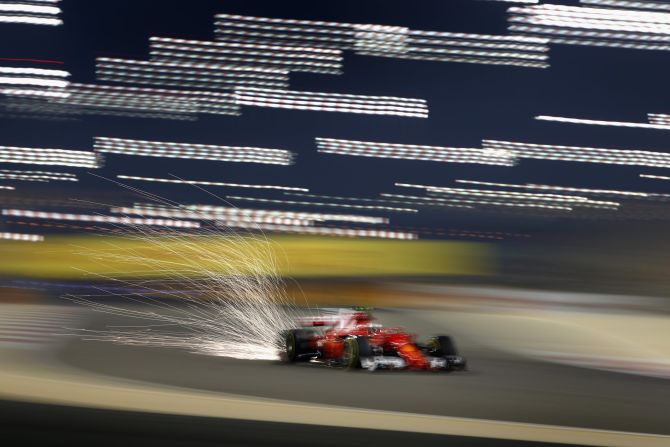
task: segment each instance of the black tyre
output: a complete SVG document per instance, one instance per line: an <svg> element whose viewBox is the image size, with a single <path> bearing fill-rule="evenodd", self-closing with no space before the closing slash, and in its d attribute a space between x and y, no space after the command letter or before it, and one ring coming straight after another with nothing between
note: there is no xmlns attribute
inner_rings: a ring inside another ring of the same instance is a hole
<svg viewBox="0 0 670 447"><path fill-rule="evenodd" d="M311 339L314 335L314 331L307 329L294 329L285 332L284 337L284 344L283 359L290 363L309 360L310 357L317 354L311 343Z"/></svg>
<svg viewBox="0 0 670 447"><path fill-rule="evenodd" d="M371 356L371 350L368 339L367 337L349 337L344 340L344 350L342 362L345 369L349 369L349 370L361 368L361 360Z"/></svg>

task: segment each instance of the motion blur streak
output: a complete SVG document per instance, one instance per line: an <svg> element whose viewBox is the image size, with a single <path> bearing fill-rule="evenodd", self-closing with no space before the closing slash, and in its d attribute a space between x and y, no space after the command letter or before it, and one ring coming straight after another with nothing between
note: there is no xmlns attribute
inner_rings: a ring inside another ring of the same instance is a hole
<svg viewBox="0 0 670 447"><path fill-rule="evenodd" d="M540 115L535 117L535 119L543 121L550 121L575 124L597 125L606 126L636 128L642 128L666 130L670 130L670 122L664 125L665 121L659 116L653 120L650 115L650 123L620 122L616 121L598 120L574 118L542 115Z"/></svg>
<svg viewBox="0 0 670 447"><path fill-rule="evenodd" d="M650 45L646 42L670 42L670 15L666 13L637 11L628 9L593 8L547 4L522 7L512 7L508 9L509 30L517 33L546 36L553 43L565 43L570 44L665 50L670 49L667 45Z"/></svg>
<svg viewBox="0 0 670 447"><path fill-rule="evenodd" d="M647 10L670 11L670 4L653 1L641 1L619 0L580 0L581 4L592 6L602 7L623 8Z"/></svg>
<svg viewBox="0 0 670 447"><path fill-rule="evenodd" d="M468 148L457 148L413 145L358 141L326 138L316 138L318 152L343 155L372 157L459 163L468 163L507 166L514 166L514 159L508 152L492 150Z"/></svg>
<svg viewBox="0 0 670 447"><path fill-rule="evenodd" d="M9 240L21 241L40 242L44 240L44 238L42 235L28 234L13 233L5 232L0 232L0 239Z"/></svg>
<svg viewBox="0 0 670 447"><path fill-rule="evenodd" d="M408 208L401 208L376 205L362 205L352 204L330 203L319 202L295 201L276 199L270 199L254 197L232 196L226 196L227 199L268 203L313 206L319 206L343 208L377 210L414 213L418 212L417 210Z"/></svg>
<svg viewBox="0 0 670 447"><path fill-rule="evenodd" d="M164 142L101 137L95 137L95 151L128 155L175 158L214 160L218 161L260 163L287 165L292 164L292 153L285 150L250 147L239 147L181 143Z"/></svg>
<svg viewBox="0 0 670 447"><path fill-rule="evenodd" d="M156 37L150 37L150 52L152 60L165 61L172 61L176 60L195 61L211 64L239 63L257 66L283 68L291 71L336 74L342 73L342 50L294 46L244 43L220 41L203 41Z"/></svg>
<svg viewBox="0 0 670 447"><path fill-rule="evenodd" d="M163 183L186 184L198 185L215 186L258 189L268 189L290 191L310 191L306 188L271 185L244 184L206 181L187 180L175 179L154 178L123 175L117 175L117 178L122 179L134 180Z"/></svg>
<svg viewBox="0 0 670 447"><path fill-rule="evenodd" d="M533 184L513 184L468 180L456 179L455 183L471 184L487 186L495 186L509 188L532 189L537 190L560 191L596 194L601 194L619 196L652 197L651 193L602 189L580 188L574 187Z"/></svg>
<svg viewBox="0 0 670 447"><path fill-rule="evenodd" d="M0 146L0 162L9 163L46 165L55 165L90 168L99 168L99 156L92 152L45 148L30 148L7 146Z"/></svg>
<svg viewBox="0 0 670 447"><path fill-rule="evenodd" d="M374 224L381 223L388 223L388 218L358 215L333 214L329 214L310 212L304 212L277 210L266 210L225 207L210 205L184 205L186 209L215 212L220 215L237 216L246 216L250 215L263 216L277 216L320 221L343 221Z"/></svg>
<svg viewBox="0 0 670 447"><path fill-rule="evenodd" d="M254 66L226 65L199 63L150 61L130 60L100 57L96 61L96 76L98 80L122 83L130 83L184 87L191 87L221 90L229 90L237 86L288 88L288 71L277 68L267 68Z"/></svg>
<svg viewBox="0 0 670 447"><path fill-rule="evenodd" d="M382 230L335 228L311 227L299 225L272 224L239 222L227 220L220 222L222 226L279 232L336 236L361 237L365 237L385 239L393 239L410 240L418 238L416 234L412 233Z"/></svg>
<svg viewBox="0 0 670 447"><path fill-rule="evenodd" d="M505 151L512 156L520 158L552 160L593 163L636 166L670 167L670 154L658 152L637 150L627 150L596 148L526 143L491 140L482 140L484 148L500 151Z"/></svg>
<svg viewBox="0 0 670 447"><path fill-rule="evenodd" d="M420 99L377 96L370 96L330 93L251 88L235 88L235 95L237 103L242 105L288 109L322 111L383 115L391 115L409 117L428 118L428 109L425 101Z"/></svg>
<svg viewBox="0 0 670 447"><path fill-rule="evenodd" d="M164 238L159 234L131 239L104 235L78 236L51 235L41 244L17 244L12 241L0 241L0 247L7 256L0 257L0 274L23 277L28 270L33 278L87 279L101 276L117 278L165 278L165 273L183 265L184 277L199 278L205 272L227 276L245 264L243 259L227 271L228 266L208 257L184 256L193 253L194 244L206 246L206 253L225 253L227 257L240 256L238 239L222 236L220 228L213 233ZM271 250L275 265L265 273L274 273L289 278L363 278L374 275L388 277L395 275L414 276L481 276L497 272L497 259L495 250L488 243L457 241L393 240L370 238L344 238L270 235L263 238L246 238L245 244L251 244L250 250ZM165 270L158 268L147 269L143 263L147 258L166 266L172 266ZM91 255L106 254L104 265ZM261 266L255 266L259 275ZM132 252L135 256L126 255Z"/></svg>
<svg viewBox="0 0 670 447"><path fill-rule="evenodd" d="M52 180L61 181L78 181L75 175L70 173L65 173L41 171L30 171L8 170L0 170L0 179L16 180L21 181L25 181L48 182Z"/></svg>
<svg viewBox="0 0 670 447"><path fill-rule="evenodd" d="M196 222L183 221L164 219L146 219L110 216L76 214L13 209L2 210L2 215L9 216L15 216L39 219L67 220L72 221L94 222L125 225L149 225L182 228L199 228L200 224Z"/></svg>

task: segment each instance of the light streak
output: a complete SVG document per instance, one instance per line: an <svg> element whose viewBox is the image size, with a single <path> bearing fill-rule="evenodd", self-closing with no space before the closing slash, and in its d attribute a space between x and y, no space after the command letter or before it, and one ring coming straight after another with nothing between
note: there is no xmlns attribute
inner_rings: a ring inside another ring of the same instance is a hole
<svg viewBox="0 0 670 447"><path fill-rule="evenodd" d="M11 96L29 97L60 98L67 98L70 94L65 91L65 89L51 90L41 90L21 88L4 88L0 90L0 94Z"/></svg>
<svg viewBox="0 0 670 447"><path fill-rule="evenodd" d="M247 42L262 42L321 47L340 49L351 49L354 43L355 35L354 25L347 23L271 18L235 15L227 14L216 14L215 19L215 31L218 38L224 40L241 40Z"/></svg>
<svg viewBox="0 0 670 447"><path fill-rule="evenodd" d="M668 50L670 41L670 15L666 13L637 11L625 9L594 8L544 4L531 6L509 8L509 30L515 32L544 35L550 39L552 43L558 43L644 49Z"/></svg>
<svg viewBox="0 0 670 447"><path fill-rule="evenodd" d="M460 62L544 68L548 67L548 56L544 53L548 51L547 40L532 38L457 33L407 30L407 36L400 44L377 38L375 33L369 33L356 41L355 47L357 54L405 59L441 61L446 62Z"/></svg>
<svg viewBox="0 0 670 447"><path fill-rule="evenodd" d="M30 4L16 3L0 3L0 12L28 13L35 14L56 15L61 12L60 8L52 6Z"/></svg>
<svg viewBox="0 0 670 447"><path fill-rule="evenodd" d="M670 130L670 123L666 124L646 123L624 122L601 120L584 119L552 116L543 115L535 116L535 119L543 121L549 121L574 124L598 125L605 126L635 128L641 128L665 130Z"/></svg>
<svg viewBox="0 0 670 447"><path fill-rule="evenodd" d="M311 212L274 210L266 210L225 207L210 205L184 205L186 209L209 212L214 212L220 215L229 216L278 216L305 220L320 221L341 221L372 224L386 224L390 222L387 218L379 217L356 215L315 213Z"/></svg>
<svg viewBox="0 0 670 447"><path fill-rule="evenodd" d="M539 190L556 191L575 192L580 193L597 194L614 195L638 197L650 197L651 195L647 193L639 192L614 190L571 187L536 184L511 184L457 179L455 183L471 184L487 186L496 186L500 187Z"/></svg>
<svg viewBox="0 0 670 447"><path fill-rule="evenodd" d="M23 241L36 242L40 242L44 240L44 236L40 235L30 234L17 233L5 232L0 232L0 239L5 240Z"/></svg>
<svg viewBox="0 0 670 447"><path fill-rule="evenodd" d="M213 89L229 90L238 86L288 88L288 71L283 69L236 65L223 65L199 63L128 60L111 58L96 58L96 79L124 83L132 83Z"/></svg>
<svg viewBox="0 0 670 447"><path fill-rule="evenodd" d="M226 196L227 199L249 201L265 203L271 203L310 206L318 206L343 208L358 209L379 210L397 212L405 212L414 213L418 212L416 209L402 208L373 205L342 204L336 203L312 202L261 198L236 196Z"/></svg>
<svg viewBox="0 0 670 447"><path fill-rule="evenodd" d="M666 176L653 175L649 174L640 174L639 176L642 178L656 179L659 180L670 180L670 177Z"/></svg>
<svg viewBox="0 0 670 447"><path fill-rule="evenodd" d="M468 163L507 166L514 166L515 158L507 152L487 149L442 147L370 142L324 138L316 138L318 152L343 155L416 160L459 163Z"/></svg>
<svg viewBox="0 0 670 447"><path fill-rule="evenodd" d="M507 191L455 188L399 183L395 183L396 186L403 187L425 189L430 193L443 195L466 196L471 196L488 200L488 198L501 199L508 199L518 201L528 201L532 203L543 202L548 203L557 202L564 205L573 207L577 206L581 207L617 209L620 204L616 202L591 200L587 197L557 194L544 194Z"/></svg>
<svg viewBox="0 0 670 447"><path fill-rule="evenodd" d="M58 87L62 88L67 86L69 83L68 81L53 79L38 78L30 77L8 76L0 76L0 84L21 85L35 86L44 87Z"/></svg>
<svg viewBox="0 0 670 447"><path fill-rule="evenodd" d="M0 146L0 162L9 163L70 166L74 167L99 168L99 155L91 152L57 149L45 148L29 148L6 146Z"/></svg>
<svg viewBox="0 0 670 447"><path fill-rule="evenodd" d="M312 194L292 193L285 193L286 195L303 197L318 198L337 200L347 200L356 202L379 203L391 203L398 204L411 205L416 206L417 202L397 200L392 200L373 198L345 197L341 196L319 195ZM455 205L449 205L455 207L468 208L472 208L464 205Z"/></svg>
<svg viewBox="0 0 670 447"><path fill-rule="evenodd" d="M117 175L117 178L122 179L143 181L164 183L185 184L196 185L217 186L243 188L258 189L265 189L289 191L300 191L309 192L308 188L293 187L273 185L245 184L220 182L188 180L174 179L156 178L122 175Z"/></svg>
<svg viewBox="0 0 670 447"><path fill-rule="evenodd" d="M152 59L161 61L178 60L195 61L218 64L234 64L239 63L247 65L283 68L292 71L340 74L342 69L342 50L293 46L245 43L221 41L203 41L169 38L151 37L150 42L150 53Z"/></svg>
<svg viewBox="0 0 670 447"><path fill-rule="evenodd" d="M78 181L77 177L73 174L69 173L65 173L41 171L30 171L8 170L0 170L0 179L4 179L25 181L48 182L52 180L61 181Z"/></svg>
<svg viewBox="0 0 670 447"><path fill-rule="evenodd" d="M268 89L250 88L236 88L235 93L237 104L244 105L288 109L341 112L380 115L389 115L424 118L428 118L428 110L425 100L410 98L403 98L379 96L371 96L329 93Z"/></svg>
<svg viewBox="0 0 670 447"><path fill-rule="evenodd" d="M230 227L234 227L260 231L286 232L290 233L309 234L336 236L361 237L409 240L418 239L417 235L412 233L382 230L356 229L338 228L311 227L284 225L233 223L226 221L224 225Z"/></svg>
<svg viewBox="0 0 670 447"><path fill-rule="evenodd" d="M501 151L507 151L513 156L520 158L552 160L562 161L595 163L636 166L670 167L670 154L649 151L612 149L536 144L489 140L483 140L483 147Z"/></svg>
<svg viewBox="0 0 670 447"><path fill-rule="evenodd" d="M62 20L58 18L52 18L36 16L5 15L0 15L0 23L15 23L22 24L45 25L56 26L64 24Z"/></svg>
<svg viewBox="0 0 670 447"><path fill-rule="evenodd" d="M208 91L174 90L72 83L65 88L59 89L39 90L22 88L0 89L0 93L15 97L25 97L35 99L48 99L50 104L56 106L61 105L67 108L60 111L60 113L124 115L146 117L165 117L174 118L180 114L194 117L199 113L226 115L240 115L240 107L236 104L234 95L230 93ZM155 112L164 112L161 116ZM58 113L57 109L52 113Z"/></svg>
<svg viewBox="0 0 670 447"><path fill-rule="evenodd" d="M505 202L494 200L457 199L453 198L447 199L435 197L425 197L408 195L383 193L380 195L384 197L399 198L417 200L424 202L426 206L442 206L442 204L465 204L472 205L501 206L523 208L536 208L565 211L572 211L572 208L568 206L539 204L533 203L521 203Z"/></svg>
<svg viewBox="0 0 670 447"><path fill-rule="evenodd" d="M198 144L162 142L101 137L96 137L94 147L97 152L142 156L191 159L200 159L233 162L243 162L288 165L292 163L292 154L286 150L249 147L222 146Z"/></svg>
<svg viewBox="0 0 670 447"><path fill-rule="evenodd" d="M478 0L481 1L490 1L494 2L511 3L533 4L538 4L540 0Z"/></svg>
<svg viewBox="0 0 670 447"><path fill-rule="evenodd" d="M660 2L644 1L614 0L580 0L580 4L602 7L609 7L627 9L625 8L634 9L664 11L670 11L670 4Z"/></svg>
<svg viewBox="0 0 670 447"><path fill-rule="evenodd" d="M54 212L47 212L31 210L13 209L4 209L1 214L7 216L23 217L39 219L65 220L70 221L95 222L111 224L128 225L146 225L179 228L200 228L200 224L197 222L173 220L174 219L150 219L95 215L77 214Z"/></svg>
<svg viewBox="0 0 670 447"><path fill-rule="evenodd" d="M0 190L15 190L15 187L12 186L0 185ZM1 176L0 178L2 178Z"/></svg>
<svg viewBox="0 0 670 447"><path fill-rule="evenodd" d="M7 74L15 74L37 76L47 77L54 78L62 78L69 77L70 73L66 71L62 70L50 69L44 69L24 67L0 67L0 73Z"/></svg>
<svg viewBox="0 0 670 447"><path fill-rule="evenodd" d="M293 225L308 226L313 225L313 220L297 219L278 216L266 215L256 215L252 214L233 216L224 216L219 213L167 208L137 207L114 207L109 211L116 214L125 214L158 217L167 217L182 218L204 220L210 220L219 222L241 224L263 223L287 225Z"/></svg>

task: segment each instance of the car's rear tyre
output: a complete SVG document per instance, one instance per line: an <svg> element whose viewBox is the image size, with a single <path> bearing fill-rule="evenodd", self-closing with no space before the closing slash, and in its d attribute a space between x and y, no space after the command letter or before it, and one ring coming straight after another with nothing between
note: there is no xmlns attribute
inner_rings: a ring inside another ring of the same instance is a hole
<svg viewBox="0 0 670 447"><path fill-rule="evenodd" d="M312 345L311 340L314 334L312 330L306 329L293 329L285 332L284 335L284 348L282 354L283 360L290 363L309 360L312 355L317 355Z"/></svg>
<svg viewBox="0 0 670 447"><path fill-rule="evenodd" d="M349 337L344 340L343 354L342 363L345 369L352 370L361 368L361 360L371 356L371 348L367 337L358 336L360 337Z"/></svg>

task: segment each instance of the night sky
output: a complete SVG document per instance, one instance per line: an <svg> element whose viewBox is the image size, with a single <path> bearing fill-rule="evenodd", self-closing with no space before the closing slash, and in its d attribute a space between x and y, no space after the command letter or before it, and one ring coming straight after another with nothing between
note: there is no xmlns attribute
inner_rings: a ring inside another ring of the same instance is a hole
<svg viewBox="0 0 670 447"><path fill-rule="evenodd" d="M54 122L26 119L0 118L0 145L92 150L94 136L192 143L251 146L286 149L297 153L296 165L283 166L106 155L105 167L94 173L112 179L118 174L168 178L172 174L184 179L300 186L309 188L311 193L375 198L381 192L414 193L394 187L395 182L448 186L458 179L663 192L670 192L670 183L637 178L640 173L669 175L662 169L565 162L522 160L516 167L505 167L352 157L317 153L314 137L458 147L480 147L482 139L623 149L668 151L670 131L574 125L535 121L532 117L542 114L619 121L645 122L647 113L670 113L668 86L670 63L667 52L551 45L549 69L442 62L416 61L359 56L345 50L343 75L290 73L290 88L298 90L422 98L428 100L430 119L242 107L241 117L201 115L196 122L114 117L87 117L75 122ZM148 60L149 36L214 40L214 13L405 26L413 29L507 35L506 9L510 4L469 0L365 1L149 0L65 0L61 3L64 27L0 24L0 57L60 60L64 65L46 64L28 65L69 70L72 82L95 83L95 58L102 56ZM496 230L505 218L450 210L422 212L412 217L389 215L393 224L441 226L466 225ZM120 187L76 169L67 170L79 173L80 183L71 185L17 185L40 195L40 188L56 188L75 198L79 192L117 191ZM216 203L216 199L188 185L132 184L185 203ZM226 188L210 188L215 193L283 198L279 193L239 191ZM57 167L31 167L3 164L0 168L66 171ZM259 208L257 204L239 202L239 206ZM21 65L2 60L0 65Z"/></svg>

